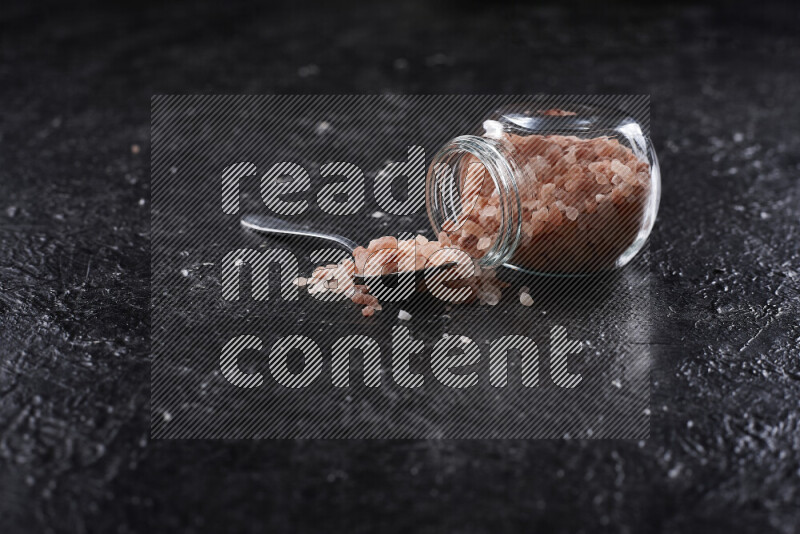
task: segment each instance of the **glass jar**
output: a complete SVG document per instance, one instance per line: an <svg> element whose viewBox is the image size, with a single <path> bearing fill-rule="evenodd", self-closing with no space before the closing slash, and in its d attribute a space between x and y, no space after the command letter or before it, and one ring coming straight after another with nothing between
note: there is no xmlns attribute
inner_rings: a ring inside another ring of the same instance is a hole
<svg viewBox="0 0 800 534"><path fill-rule="evenodd" d="M584 274L621 267L630 261L643 247L654 224L660 199L660 173L655 151L638 122L622 111L581 105L571 105L567 107L539 109L532 107L498 112L483 122L483 132L479 135L462 135L451 140L434 156L426 178L426 203L429 220L437 235L466 251L484 267L506 266L533 273L564 274Z"/></svg>

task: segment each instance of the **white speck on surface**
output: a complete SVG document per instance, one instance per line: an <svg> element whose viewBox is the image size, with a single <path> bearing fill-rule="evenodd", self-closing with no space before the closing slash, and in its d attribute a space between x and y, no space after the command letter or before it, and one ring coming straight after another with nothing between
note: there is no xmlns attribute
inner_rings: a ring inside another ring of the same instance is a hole
<svg viewBox="0 0 800 534"><path fill-rule="evenodd" d="M310 65L301 66L298 70L298 75L302 78L318 75L320 70L318 66L314 64L308 64Z"/></svg>
<svg viewBox="0 0 800 534"><path fill-rule="evenodd" d="M6 208L6 216L14 218L16 214L18 210L19 209L15 206L10 206Z"/></svg>
<svg viewBox="0 0 800 534"><path fill-rule="evenodd" d="M171 421L173 417L171 413L165 411L162 415L163 418L165 422L169 422Z"/></svg>
<svg viewBox="0 0 800 534"><path fill-rule="evenodd" d="M145 206L146 202L147 201L143 198L140 198L138 202L138 205L141 206Z"/></svg>
<svg viewBox="0 0 800 534"><path fill-rule="evenodd" d="M372 219L373 218L381 218L386 216L386 214L380 211L377 211L371 214Z"/></svg>
<svg viewBox="0 0 800 534"><path fill-rule="evenodd" d="M611 383L615 388L620 389L621 389L622 385L621 381L618 379L616 379L611 382Z"/></svg>
<svg viewBox="0 0 800 534"><path fill-rule="evenodd" d="M733 138L734 142L739 143L743 141L744 139L744 134L740 132L736 132L735 134L734 132Z"/></svg>
<svg viewBox="0 0 800 534"><path fill-rule="evenodd" d="M410 320L412 316L407 312L404 310L400 310L398 314L398 319L401 320L406 321Z"/></svg>
<svg viewBox="0 0 800 534"><path fill-rule="evenodd" d="M680 474L683 468L683 464L677 464L676 466L671 469L668 473L668 477L672 479L677 478Z"/></svg>
<svg viewBox="0 0 800 534"><path fill-rule="evenodd" d="M771 216L769 213L762 211L760 214L760 218L765 220L771 218Z"/></svg>
<svg viewBox="0 0 800 534"><path fill-rule="evenodd" d="M330 122L325 121L321 121L316 125L315 132L318 134L322 134L329 130L331 126Z"/></svg>
<svg viewBox="0 0 800 534"><path fill-rule="evenodd" d="M426 65L431 66L435 66L442 65L450 63L450 60L448 56L442 53L438 53L427 57L425 60Z"/></svg>
<svg viewBox="0 0 800 534"><path fill-rule="evenodd" d="M180 272L180 274L184 277L188 277L189 275L189 271L186 269L182 269Z"/></svg>

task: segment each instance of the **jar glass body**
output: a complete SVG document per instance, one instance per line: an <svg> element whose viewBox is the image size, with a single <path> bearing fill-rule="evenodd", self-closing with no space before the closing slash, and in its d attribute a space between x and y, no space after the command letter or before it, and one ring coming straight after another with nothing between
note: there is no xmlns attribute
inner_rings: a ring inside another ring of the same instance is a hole
<svg viewBox="0 0 800 534"><path fill-rule="evenodd" d="M434 156L426 178L426 202L430 223L437 235L446 234L447 240L465 250L484 267L495 267L503 264L516 269L536 273L559 274L585 274L621 267L630 261L643 247L653 227L660 198L660 169L652 144L637 121L621 111L580 106L564 109L525 109L500 111L487 118L479 135L464 135L451 140Z"/></svg>

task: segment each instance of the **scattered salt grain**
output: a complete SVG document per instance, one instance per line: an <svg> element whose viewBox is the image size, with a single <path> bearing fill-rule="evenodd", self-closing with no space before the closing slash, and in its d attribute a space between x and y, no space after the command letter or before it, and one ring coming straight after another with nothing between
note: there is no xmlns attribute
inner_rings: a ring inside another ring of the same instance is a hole
<svg viewBox="0 0 800 534"><path fill-rule="evenodd" d="M322 121L317 124L317 125L315 129L315 133L320 134L322 134L329 130L331 126L327 121Z"/></svg>
<svg viewBox="0 0 800 534"><path fill-rule="evenodd" d="M576 220L579 214L578 210L575 208L570 206L565 209L565 214L568 219L574 221Z"/></svg>
<svg viewBox="0 0 800 534"><path fill-rule="evenodd" d="M308 65L302 66L298 69L298 75L303 78L304 78L316 75L319 73L319 67L313 63Z"/></svg>
<svg viewBox="0 0 800 534"><path fill-rule="evenodd" d="M406 321L410 320L412 316L407 312L404 310L400 310L398 314L398 319L401 320Z"/></svg>
<svg viewBox="0 0 800 534"><path fill-rule="evenodd" d="M529 293L525 292L524 292L520 294L520 303L524 306L528 307L533 305L533 299Z"/></svg>

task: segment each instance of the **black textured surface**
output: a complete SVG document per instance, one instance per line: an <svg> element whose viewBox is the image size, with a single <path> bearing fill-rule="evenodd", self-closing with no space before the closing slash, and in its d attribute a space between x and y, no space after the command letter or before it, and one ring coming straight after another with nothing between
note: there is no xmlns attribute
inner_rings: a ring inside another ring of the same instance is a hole
<svg viewBox="0 0 800 534"><path fill-rule="evenodd" d="M581 14L560 9L506 8L475 4L456 10L397 6L393 9L328 7L311 17L299 4L288 10L208 3L118 12L53 5L41 11L22 4L3 7L0 32L0 342L0 528L3 532L260 531L598 531L797 531L800 520L800 325L798 220L800 216L800 104L800 45L797 8L642 8L633 4ZM402 441L149 442L148 279L148 157L149 99L153 93L387 92L651 93L652 129L665 177L661 211L652 242L655 319L651 438L648 442Z"/></svg>

